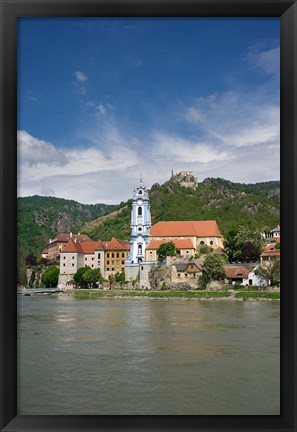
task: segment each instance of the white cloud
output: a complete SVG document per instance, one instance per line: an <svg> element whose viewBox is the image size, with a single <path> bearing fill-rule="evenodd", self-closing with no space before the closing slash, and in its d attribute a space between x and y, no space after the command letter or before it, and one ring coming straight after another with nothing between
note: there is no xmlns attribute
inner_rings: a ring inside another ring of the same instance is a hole
<svg viewBox="0 0 297 432"><path fill-rule="evenodd" d="M191 108L188 108L185 115L185 119L189 122L198 123L204 123L206 119L206 116L198 109L193 107L189 107Z"/></svg>
<svg viewBox="0 0 297 432"><path fill-rule="evenodd" d="M29 134L25 131L22 130L17 132L18 147L19 157L23 164L27 164L31 168L41 163L45 163L50 166L56 165L57 166L61 166L66 163L66 159L64 155L61 151L57 150L55 146L48 142L35 138Z"/></svg>
<svg viewBox="0 0 297 432"><path fill-rule="evenodd" d="M247 54L246 59L248 63L254 68L259 70L275 78L278 78L280 74L280 48L278 47L267 49L263 49L263 47L256 46L251 48L250 52Z"/></svg>
<svg viewBox="0 0 297 432"><path fill-rule="evenodd" d="M76 71L74 74L76 79L78 80L76 81L83 82L84 82L88 80L88 76L84 73L80 71Z"/></svg>
<svg viewBox="0 0 297 432"><path fill-rule="evenodd" d="M174 161L178 161L181 163L209 163L209 162L226 160L230 158L227 152L218 150L213 145L200 142L195 142L178 137L159 133L154 134L155 141L154 146L154 151L157 157L163 157L172 159Z"/></svg>
<svg viewBox="0 0 297 432"><path fill-rule="evenodd" d="M105 106L103 104L99 104L97 107L98 111L103 115L105 115L107 111L106 110Z"/></svg>

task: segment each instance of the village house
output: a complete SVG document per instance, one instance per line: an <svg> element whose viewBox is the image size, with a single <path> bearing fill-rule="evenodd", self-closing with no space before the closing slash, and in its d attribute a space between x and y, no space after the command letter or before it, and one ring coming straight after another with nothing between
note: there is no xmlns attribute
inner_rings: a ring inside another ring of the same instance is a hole
<svg viewBox="0 0 297 432"><path fill-rule="evenodd" d="M251 266L245 265L246 266L241 265L237 265L235 264L233 265L227 265L225 266L225 270L227 282L228 283L232 285L238 284L241 285L243 284L243 280L248 278L248 276L251 270Z"/></svg>
<svg viewBox="0 0 297 432"><path fill-rule="evenodd" d="M88 242L93 241L86 235L82 235L79 233L74 235L71 231L69 234L67 233L58 234L54 239L50 239L49 242L47 249L47 254L48 255L44 257L47 258L51 261L54 261L60 258L60 254L63 251L67 244L71 239L76 241L77 242L81 243L82 242ZM46 252L44 251L43 251L44 255Z"/></svg>
<svg viewBox="0 0 297 432"><path fill-rule="evenodd" d="M264 265L270 262L275 259L280 259L280 247L279 249L280 241L280 236L274 236L274 237L270 239L264 250L260 256L260 261L261 265Z"/></svg>
<svg viewBox="0 0 297 432"><path fill-rule="evenodd" d="M272 239L279 238L280 236L280 226L278 225L277 227L271 230L267 231L266 230L263 234L263 238L268 241L270 241Z"/></svg>
<svg viewBox="0 0 297 432"><path fill-rule="evenodd" d="M110 241L99 241L95 242L91 241L80 242L71 238L61 253L60 260L59 288L73 287L73 283L71 283L74 275L79 268L88 266L92 269L99 269L103 277L107 279L109 276L118 272L124 272L125 268L124 267L130 248L130 243L127 241L114 238Z"/></svg>
<svg viewBox="0 0 297 432"><path fill-rule="evenodd" d="M248 286L264 287L268 286L268 281L257 274L257 268L259 267L255 267L248 275L247 278L243 278L243 280L242 285L245 286L250 285Z"/></svg>
<svg viewBox="0 0 297 432"><path fill-rule="evenodd" d="M198 280L203 271L203 267L197 260L193 260L193 261L182 263L183 262L171 264L171 281L174 283L185 282L196 287L197 287Z"/></svg>

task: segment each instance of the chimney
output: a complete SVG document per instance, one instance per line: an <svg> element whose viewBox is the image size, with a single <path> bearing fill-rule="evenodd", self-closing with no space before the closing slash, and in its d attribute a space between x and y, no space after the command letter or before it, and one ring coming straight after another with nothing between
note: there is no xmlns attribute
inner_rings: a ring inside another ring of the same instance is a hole
<svg viewBox="0 0 297 432"><path fill-rule="evenodd" d="M72 238L72 232L70 232L70 238Z"/></svg>
<svg viewBox="0 0 297 432"><path fill-rule="evenodd" d="M52 239L50 239L49 242L50 244L52 241Z"/></svg>

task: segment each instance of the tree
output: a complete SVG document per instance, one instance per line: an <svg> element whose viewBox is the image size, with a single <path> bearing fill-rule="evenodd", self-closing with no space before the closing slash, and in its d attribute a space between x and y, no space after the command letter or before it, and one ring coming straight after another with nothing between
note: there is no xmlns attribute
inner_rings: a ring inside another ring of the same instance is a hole
<svg viewBox="0 0 297 432"><path fill-rule="evenodd" d="M59 271L59 269L55 266L49 266L42 275L41 278L42 283L47 287L56 287L58 283Z"/></svg>
<svg viewBox="0 0 297 432"><path fill-rule="evenodd" d="M158 260L161 261L162 261L168 256L175 256L176 254L176 248L174 243L172 242L167 242L160 245L157 251Z"/></svg>
<svg viewBox="0 0 297 432"><path fill-rule="evenodd" d="M225 261L223 257L215 253L211 253L206 256L203 264L204 270L207 275L209 279L209 281L216 280L222 280L226 277L225 270Z"/></svg>
<svg viewBox="0 0 297 432"><path fill-rule="evenodd" d="M29 253L26 257L25 260L25 264L28 266L36 266L37 262L37 259L33 253Z"/></svg>
<svg viewBox="0 0 297 432"><path fill-rule="evenodd" d="M76 283L80 286L84 286L86 283L83 277L83 274L90 269L92 269L88 266L84 267L82 267L78 269L76 273L74 274L73 278Z"/></svg>
<svg viewBox="0 0 297 432"><path fill-rule="evenodd" d="M121 272L116 272L114 276L115 282L120 282L118 283L122 284L126 282L125 277L125 273L123 272L119 273Z"/></svg>
<svg viewBox="0 0 297 432"><path fill-rule="evenodd" d="M94 268L96 269L93 269L94 276L95 278L95 282L101 283L105 280L104 279L99 268Z"/></svg>
<svg viewBox="0 0 297 432"><path fill-rule="evenodd" d="M240 226L237 229L233 228L229 230L225 238L224 247L230 261L247 260L254 260L258 259L263 250L265 242L262 237L261 233L257 228Z"/></svg>
<svg viewBox="0 0 297 432"><path fill-rule="evenodd" d="M91 286L97 282L97 276L91 268L87 268L87 270L82 274L82 278L85 283L90 286Z"/></svg>
<svg viewBox="0 0 297 432"><path fill-rule="evenodd" d="M255 270L255 274L259 276L263 279L267 281L267 284L269 284L272 286L279 285L280 281L280 260L279 258L275 258L270 261L264 265L260 266Z"/></svg>

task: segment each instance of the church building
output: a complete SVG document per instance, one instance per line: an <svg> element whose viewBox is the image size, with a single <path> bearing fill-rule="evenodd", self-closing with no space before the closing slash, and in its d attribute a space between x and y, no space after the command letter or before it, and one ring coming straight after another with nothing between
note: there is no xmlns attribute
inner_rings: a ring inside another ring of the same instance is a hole
<svg viewBox="0 0 297 432"><path fill-rule="evenodd" d="M141 177L139 186L134 191L132 200L131 223L130 253L125 263L125 271L126 279L131 280L139 279L141 286L146 287L147 285L147 273L152 264L145 261L145 252L148 244L151 224L151 218L149 198L147 190L143 183Z"/></svg>

